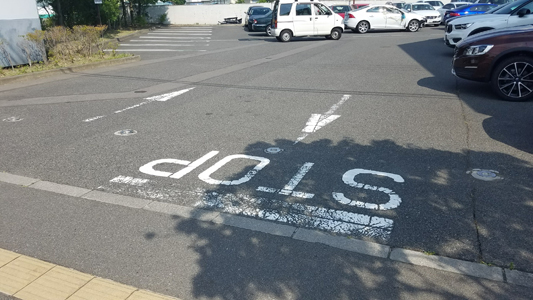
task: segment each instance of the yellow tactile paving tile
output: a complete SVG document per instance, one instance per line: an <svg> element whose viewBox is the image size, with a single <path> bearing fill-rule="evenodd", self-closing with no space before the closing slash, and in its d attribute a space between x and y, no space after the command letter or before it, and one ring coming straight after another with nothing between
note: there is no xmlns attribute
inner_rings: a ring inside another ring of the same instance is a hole
<svg viewBox="0 0 533 300"><path fill-rule="evenodd" d="M5 250L0 248L0 267L4 266L5 265L15 259L21 255L7 250Z"/></svg>
<svg viewBox="0 0 533 300"><path fill-rule="evenodd" d="M170 297L168 296L162 295L147 291L143 290L139 290L135 292L132 295L126 299L129 300L180 300L177 298Z"/></svg>
<svg viewBox="0 0 533 300"><path fill-rule="evenodd" d="M14 294L45 273L55 266L52 264L25 256L19 256L19 257L0 268L0 292L10 295Z"/></svg>
<svg viewBox="0 0 533 300"><path fill-rule="evenodd" d="M26 300L65 300L95 277L73 270L58 266L57 266L52 269L34 281L13 296Z"/></svg>
<svg viewBox="0 0 533 300"><path fill-rule="evenodd" d="M133 287L117 283L113 281L100 278L95 278L88 283L70 297L67 299L70 300L124 300L128 298L137 289Z"/></svg>

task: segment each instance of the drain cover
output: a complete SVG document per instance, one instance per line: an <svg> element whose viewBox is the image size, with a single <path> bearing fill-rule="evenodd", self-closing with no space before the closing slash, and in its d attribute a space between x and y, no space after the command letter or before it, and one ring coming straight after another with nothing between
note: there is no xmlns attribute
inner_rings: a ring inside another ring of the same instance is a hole
<svg viewBox="0 0 533 300"><path fill-rule="evenodd" d="M16 117L8 117L10 118L3 119L3 121L8 122L17 122L23 120L22 118Z"/></svg>
<svg viewBox="0 0 533 300"><path fill-rule="evenodd" d="M270 154L277 154L283 151L284 150L278 147L271 147L266 149L265 148L264 152Z"/></svg>
<svg viewBox="0 0 533 300"><path fill-rule="evenodd" d="M502 179L504 178L500 176L498 171L493 170L479 169L474 169L466 173L471 174L474 178L481 180L488 181L490 181Z"/></svg>
<svg viewBox="0 0 533 300"><path fill-rule="evenodd" d="M133 135L137 133L137 131L130 129L124 129L126 130L121 130L114 133L115 135L122 136L128 136Z"/></svg>

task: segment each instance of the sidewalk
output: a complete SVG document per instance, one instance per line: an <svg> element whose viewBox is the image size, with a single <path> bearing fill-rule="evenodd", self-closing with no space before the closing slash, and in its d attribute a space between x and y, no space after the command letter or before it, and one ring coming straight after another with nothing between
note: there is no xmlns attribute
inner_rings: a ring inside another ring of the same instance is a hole
<svg viewBox="0 0 533 300"><path fill-rule="evenodd" d="M395 299L403 298L416 299L438 298L443 299L533 299L533 278L531 274L433 256L402 249L393 249L384 258L367 251L380 247L357 240L348 240L309 231L299 239L281 234L285 228L273 223L210 212L201 212L185 208L169 207L147 210L145 200L103 193L0 173L0 248L6 249L0 257L0 278L8 265L19 260L33 262L33 258L15 257L20 254L41 259L41 271L21 287L23 291L32 288L48 277L39 277L42 272L52 276L56 271L76 273L84 280L96 283L106 278L125 284L185 299ZM0 285L0 291L20 296L27 292L7 290ZM137 288L125 287L131 292ZM59 286L66 287L64 280Z"/></svg>

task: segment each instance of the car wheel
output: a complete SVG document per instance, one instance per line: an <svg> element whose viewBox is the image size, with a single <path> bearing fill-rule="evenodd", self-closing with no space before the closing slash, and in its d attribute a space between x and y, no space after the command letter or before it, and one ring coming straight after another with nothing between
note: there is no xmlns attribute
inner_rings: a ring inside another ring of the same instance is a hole
<svg viewBox="0 0 533 300"><path fill-rule="evenodd" d="M362 21L358 23L356 28L358 33L364 34L365 33L370 29L370 24L366 21Z"/></svg>
<svg viewBox="0 0 533 300"><path fill-rule="evenodd" d="M280 38L281 42L289 42L292 38L292 33L288 30L283 30L280 34Z"/></svg>
<svg viewBox="0 0 533 300"><path fill-rule="evenodd" d="M342 34L341 30L338 28L334 28L333 30L332 28L331 35L329 37L333 40L339 40L341 38Z"/></svg>
<svg viewBox="0 0 533 300"><path fill-rule="evenodd" d="M266 34L269 36L273 35L272 34L272 30L271 25L267 25L266 29L265 30Z"/></svg>
<svg viewBox="0 0 533 300"><path fill-rule="evenodd" d="M511 57L499 63L493 71L491 78L491 85L496 94L505 100L510 101L525 101L531 99L533 96L533 58L522 56L514 56L516 57Z"/></svg>
<svg viewBox="0 0 533 300"><path fill-rule="evenodd" d="M415 32L419 30L420 26L420 24L418 20L417 20L414 19L409 22L407 27L407 31L411 32Z"/></svg>

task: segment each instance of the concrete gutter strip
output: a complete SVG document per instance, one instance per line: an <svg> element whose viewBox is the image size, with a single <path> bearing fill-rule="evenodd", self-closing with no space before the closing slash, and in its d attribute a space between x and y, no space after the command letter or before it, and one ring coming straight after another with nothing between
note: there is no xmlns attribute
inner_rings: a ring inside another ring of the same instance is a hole
<svg viewBox="0 0 533 300"><path fill-rule="evenodd" d="M64 68L49 70L14 76L2 78L0 78L0 85L14 83L23 81L34 80L47 77L58 75L73 73L86 70L93 69L106 66L110 66L124 64L138 61L142 60L140 56L136 55L136 56L127 57L116 59L108 60L82 65Z"/></svg>
<svg viewBox="0 0 533 300"><path fill-rule="evenodd" d="M224 225L286 237L307 242L324 244L332 247L357 253L390 260L459 274L529 287L533 287L533 274L524 272L497 267L435 255L428 255L420 252L399 248L392 248L386 245L338 236L334 236L324 232L291 226L224 213L213 211L182 206L174 204L155 201L108 193L71 186L0 172L0 182L21 185L27 187L109 204L155 212ZM3 263L0 256L0 268Z"/></svg>

